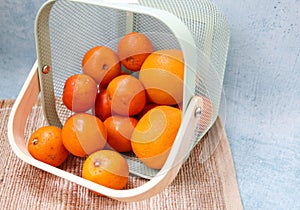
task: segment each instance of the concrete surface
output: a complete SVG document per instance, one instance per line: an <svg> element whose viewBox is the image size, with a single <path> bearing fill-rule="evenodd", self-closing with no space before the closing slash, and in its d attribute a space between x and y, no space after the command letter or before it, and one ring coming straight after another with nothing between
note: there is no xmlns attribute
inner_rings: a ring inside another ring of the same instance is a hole
<svg viewBox="0 0 300 210"><path fill-rule="evenodd" d="M241 193L245 209L300 209L300 86L300 0L276 1L271 0L259 1L255 0L225 1L214 0L224 12L231 26L231 42L224 84L227 102L227 110L226 127L233 154Z"/></svg>
<svg viewBox="0 0 300 210"><path fill-rule="evenodd" d="M242 198L245 209L300 209L300 86L300 0L277 1L271 0L242 0L238 1L226 0L215 0L226 16L231 26L231 42L224 83L227 105L226 129L229 137L234 159Z"/></svg>
<svg viewBox="0 0 300 210"><path fill-rule="evenodd" d="M249 210L258 209L300 209L300 91L300 0L287 0L283 1L267 0L262 1L258 0L214 0L228 18L231 30L231 40L225 76L224 84L227 106L225 126L231 146L236 169L237 177L244 208ZM35 16L38 9L44 1L40 0L29 1L5 0L0 0L0 70L1 74L0 91L0 99L16 97L32 65L36 59L33 28Z"/></svg>

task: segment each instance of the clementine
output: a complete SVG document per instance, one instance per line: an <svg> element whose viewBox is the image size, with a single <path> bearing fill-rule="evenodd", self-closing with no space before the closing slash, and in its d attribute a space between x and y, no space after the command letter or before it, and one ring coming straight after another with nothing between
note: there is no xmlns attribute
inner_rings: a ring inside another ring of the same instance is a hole
<svg viewBox="0 0 300 210"><path fill-rule="evenodd" d="M147 166L151 168L158 169L162 168L167 158L172 145L177 135L178 130L181 124L182 114L180 110L176 108L169 106L157 106L149 111L140 119L135 128L133 132L131 137L131 141L132 149L135 155Z"/></svg>
<svg viewBox="0 0 300 210"><path fill-rule="evenodd" d="M86 179L106 187L119 190L123 189L127 185L129 173L129 168L127 162L118 152L111 150L101 150L93 153L86 159L83 165L82 172L82 177Z"/></svg>
<svg viewBox="0 0 300 210"><path fill-rule="evenodd" d="M74 112L84 112L88 110L94 106L98 90L97 85L94 80L90 76L83 74L75 74L68 78L65 83L63 91L62 100L66 107L70 110Z"/></svg>
<svg viewBox="0 0 300 210"><path fill-rule="evenodd" d="M89 75L94 78L97 83L100 84L100 89L105 88L112 79L120 74L121 70L121 65L119 59L117 55L111 48L104 46L96 46L87 51L83 58L82 63L82 68L83 72Z"/></svg>
<svg viewBox="0 0 300 210"><path fill-rule="evenodd" d="M114 115L104 120L104 124L107 129L107 144L113 149L119 152L131 152L132 150L130 139L133 131L138 121L135 118L131 117L127 117Z"/></svg>
<svg viewBox="0 0 300 210"><path fill-rule="evenodd" d="M157 106L160 106L158 104L150 103L148 104L146 104L143 110L137 115L137 119L141 119L149 110Z"/></svg>
<svg viewBox="0 0 300 210"><path fill-rule="evenodd" d="M153 102L157 104L165 105L169 105L178 104L182 102L183 98L183 89L184 67L184 62L182 52L179 50L167 49L169 50L162 50L156 51L149 55L142 65L139 76L140 81L141 81L146 89L149 99Z"/></svg>
<svg viewBox="0 0 300 210"><path fill-rule="evenodd" d="M139 80L134 77L130 75L120 75L112 80L109 84L107 88L108 96L111 101L112 112L125 116L132 116L138 114L144 107L146 103L146 93L143 86Z"/></svg>
<svg viewBox="0 0 300 210"><path fill-rule="evenodd" d="M101 120L95 116L90 114L84 113L78 113L68 118L64 125L62 129L62 140L64 145L69 152L75 156L83 157L103 148L105 147L107 136L107 132Z"/></svg>
<svg viewBox="0 0 300 210"><path fill-rule="evenodd" d="M38 129L32 133L29 140L27 145L29 153L36 159L56 167L61 165L67 158L69 153L64 146L62 140L61 129L57 127L53 126L43 126Z"/></svg>
<svg viewBox="0 0 300 210"><path fill-rule="evenodd" d="M119 41L118 48L118 54L122 64L129 70L134 71L139 71L142 65L145 60L153 51L153 47L151 42L146 35L136 32L132 32L127 34Z"/></svg>
<svg viewBox="0 0 300 210"><path fill-rule="evenodd" d="M107 90L105 89L101 90L100 89L100 93L98 93L95 104L95 115L101 119L103 121L107 118L111 116L112 115L111 110L111 102L108 97Z"/></svg>

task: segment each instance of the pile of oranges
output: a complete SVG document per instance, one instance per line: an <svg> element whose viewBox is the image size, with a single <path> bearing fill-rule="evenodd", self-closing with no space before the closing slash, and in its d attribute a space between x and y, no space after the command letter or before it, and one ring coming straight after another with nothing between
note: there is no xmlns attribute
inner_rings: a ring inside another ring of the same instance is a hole
<svg viewBox="0 0 300 210"><path fill-rule="evenodd" d="M107 46L95 46L85 52L82 61L82 73L73 75L66 80L62 97L64 105L73 113L66 121L61 129L53 126L46 126L38 129L31 136L28 142L28 150L34 158L54 166L60 166L67 158L69 154L85 159L82 169L82 177L102 185L115 189L122 189L127 185L129 173L128 165L121 153L133 152L146 166L159 170L164 165L181 123L182 117L181 109L183 97L184 62L182 52L176 49L155 50L149 38L141 33L133 32L126 35L119 40L117 52Z"/></svg>

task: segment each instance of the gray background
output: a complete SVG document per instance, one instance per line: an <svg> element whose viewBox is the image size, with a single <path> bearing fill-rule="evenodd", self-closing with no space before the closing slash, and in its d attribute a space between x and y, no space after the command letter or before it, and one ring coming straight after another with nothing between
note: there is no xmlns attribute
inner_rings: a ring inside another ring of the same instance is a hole
<svg viewBox="0 0 300 210"><path fill-rule="evenodd" d="M227 106L225 125L233 154L241 196L245 209L300 209L300 91L300 0L277 1L273 0L214 0L228 18L231 30L231 39L226 70L224 84ZM0 91L0 99L15 98L27 76L36 58L34 38L34 22L37 11L44 1L40 0L29 1L5 0L0 0L0 70L1 74Z"/></svg>

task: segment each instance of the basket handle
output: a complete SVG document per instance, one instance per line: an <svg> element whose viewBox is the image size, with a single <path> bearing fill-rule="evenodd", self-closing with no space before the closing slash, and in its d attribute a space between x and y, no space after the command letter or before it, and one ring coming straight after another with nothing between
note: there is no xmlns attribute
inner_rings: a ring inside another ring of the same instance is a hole
<svg viewBox="0 0 300 210"><path fill-rule="evenodd" d="M8 132L9 142L13 150L18 157L26 162L29 162L28 155L24 154L29 154L25 145L24 134L26 123L27 118L32 109L33 105L35 104L37 99L40 92L39 82L38 75L38 65L36 61L31 70L18 96L15 101L10 114L8 124Z"/></svg>

